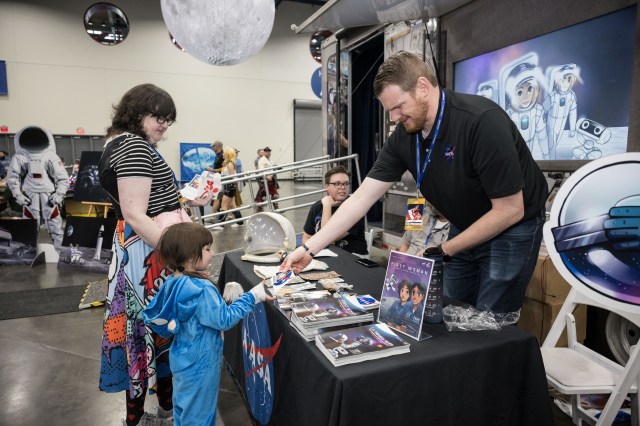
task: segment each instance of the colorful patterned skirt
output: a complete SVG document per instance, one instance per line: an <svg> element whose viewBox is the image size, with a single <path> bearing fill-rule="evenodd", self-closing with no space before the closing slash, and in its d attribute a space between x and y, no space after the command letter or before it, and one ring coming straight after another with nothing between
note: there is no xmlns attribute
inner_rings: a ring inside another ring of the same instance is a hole
<svg viewBox="0 0 640 426"><path fill-rule="evenodd" d="M110 266L108 292L106 300L101 357L100 390L108 392L130 391L130 396L136 398L142 396L147 388L155 391L157 377L167 377L171 375L167 355L172 339L164 339L154 333L144 324L141 313L166 279L171 273L160 260L152 248L142 240L124 220L118 220L113 243L113 258Z"/></svg>

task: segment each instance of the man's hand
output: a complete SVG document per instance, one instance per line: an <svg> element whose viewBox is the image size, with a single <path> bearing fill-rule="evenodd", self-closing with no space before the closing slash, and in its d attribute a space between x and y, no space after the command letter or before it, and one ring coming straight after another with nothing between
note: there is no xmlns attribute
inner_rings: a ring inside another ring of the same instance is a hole
<svg viewBox="0 0 640 426"><path fill-rule="evenodd" d="M292 270L295 274L299 274L302 270L312 262L312 258L302 247L298 247L293 251L288 254L285 258L282 264L280 265L279 270L285 272Z"/></svg>

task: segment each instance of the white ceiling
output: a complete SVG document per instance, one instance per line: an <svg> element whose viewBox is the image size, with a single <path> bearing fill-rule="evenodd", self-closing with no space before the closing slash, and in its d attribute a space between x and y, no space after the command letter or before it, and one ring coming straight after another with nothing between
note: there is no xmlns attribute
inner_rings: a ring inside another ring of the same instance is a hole
<svg viewBox="0 0 640 426"><path fill-rule="evenodd" d="M328 30L335 32L341 29L385 23L397 23L405 20L426 19L441 16L473 0L328 0L326 4L301 24L291 26L296 33L311 33L321 30Z"/></svg>

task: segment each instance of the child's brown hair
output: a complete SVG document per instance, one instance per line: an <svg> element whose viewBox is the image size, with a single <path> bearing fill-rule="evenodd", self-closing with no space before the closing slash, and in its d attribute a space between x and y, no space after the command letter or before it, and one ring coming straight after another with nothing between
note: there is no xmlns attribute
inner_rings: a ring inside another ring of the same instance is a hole
<svg viewBox="0 0 640 426"><path fill-rule="evenodd" d="M195 263L199 262L202 258L202 249L213 242L213 238L211 232L203 226L199 224L190 222L185 222L172 225L165 229L160 238L156 251L161 258L166 262L167 267L175 271L177 270L191 276L199 278L211 279L199 273L185 272L183 266L188 261Z"/></svg>

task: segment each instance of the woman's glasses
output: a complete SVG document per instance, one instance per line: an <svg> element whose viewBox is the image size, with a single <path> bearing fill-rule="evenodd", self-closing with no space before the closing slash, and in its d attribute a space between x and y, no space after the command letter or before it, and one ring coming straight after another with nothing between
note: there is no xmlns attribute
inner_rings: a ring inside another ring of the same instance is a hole
<svg viewBox="0 0 640 426"><path fill-rule="evenodd" d="M152 114L152 118L153 116L156 120L158 124L167 124L167 126L171 126L175 121L174 119L169 119L161 116L155 115Z"/></svg>

